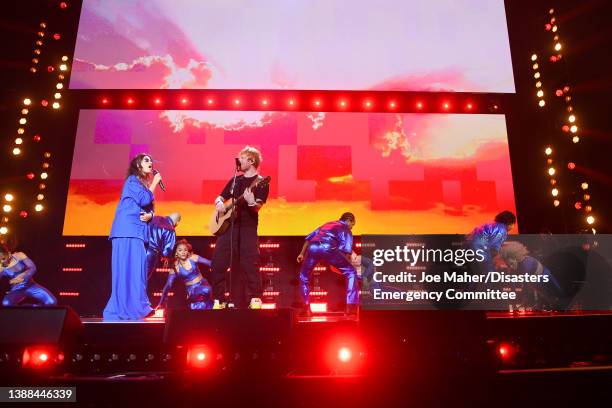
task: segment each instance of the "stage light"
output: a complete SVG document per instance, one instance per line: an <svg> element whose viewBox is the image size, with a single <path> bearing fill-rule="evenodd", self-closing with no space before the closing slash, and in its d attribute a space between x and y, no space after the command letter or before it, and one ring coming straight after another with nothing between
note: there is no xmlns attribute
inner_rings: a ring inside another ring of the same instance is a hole
<svg viewBox="0 0 612 408"><path fill-rule="evenodd" d="M549 14L552 14L550 15L554 14L554 8L550 8L549 10Z"/></svg>
<svg viewBox="0 0 612 408"><path fill-rule="evenodd" d="M276 308L276 303L262 303L262 305L261 309L264 310L275 310Z"/></svg>
<svg viewBox="0 0 612 408"><path fill-rule="evenodd" d="M103 105L107 105L110 101L109 99L105 97L105 98L102 99L101 102Z"/></svg>
<svg viewBox="0 0 612 408"><path fill-rule="evenodd" d="M561 44L562 43L556 43L554 47L554 48L556 51L560 51L562 47Z"/></svg>
<svg viewBox="0 0 612 408"><path fill-rule="evenodd" d="M372 102L368 100L367 99L364 103L364 106L368 109L372 107Z"/></svg>
<svg viewBox="0 0 612 408"><path fill-rule="evenodd" d="M208 105L212 105L214 104L214 100L211 98L210 97L207 101Z"/></svg>
<svg viewBox="0 0 612 408"><path fill-rule="evenodd" d="M587 223L590 225L594 224L595 222L595 218L591 215L589 215L586 219Z"/></svg>
<svg viewBox="0 0 612 408"><path fill-rule="evenodd" d="M16 138L15 140L15 144L20 145L23 143L23 139L21 138Z"/></svg>
<svg viewBox="0 0 612 408"><path fill-rule="evenodd" d="M53 37L55 40L59 40L61 39L61 35L59 33L55 33L53 36Z"/></svg>
<svg viewBox="0 0 612 408"><path fill-rule="evenodd" d="M539 79L541 75L539 72L537 72L534 74L534 78L536 79Z"/></svg>
<svg viewBox="0 0 612 408"><path fill-rule="evenodd" d="M55 102L52 104L52 108L57 110L58 109L60 108L60 104L59 102Z"/></svg>
<svg viewBox="0 0 612 408"><path fill-rule="evenodd" d="M234 100L234 105L238 106L239 104L240 106L241 100L237 98L235 99Z"/></svg>
<svg viewBox="0 0 612 408"><path fill-rule="evenodd" d="M419 101L419 102L416 103L416 108L418 109L422 109L423 107L423 103Z"/></svg>
<svg viewBox="0 0 612 408"><path fill-rule="evenodd" d="M135 102L136 101L132 98L128 98L127 101L127 102L129 105L133 105Z"/></svg>
<svg viewBox="0 0 612 408"><path fill-rule="evenodd" d="M542 98L544 95L543 89L542 91L541 89L537 91L537 96L538 98Z"/></svg>
<svg viewBox="0 0 612 408"><path fill-rule="evenodd" d="M65 2L61 2L60 4L60 8L62 9L66 9L68 6L69 5Z"/></svg>
<svg viewBox="0 0 612 408"><path fill-rule="evenodd" d="M321 104L322 103L318 100L315 100L314 102L315 106L319 107Z"/></svg>
<svg viewBox="0 0 612 408"><path fill-rule="evenodd" d="M569 162L567 166L569 168L567 169L574 170L576 166L574 162Z"/></svg>
<svg viewBox="0 0 612 408"><path fill-rule="evenodd" d="M23 100L23 104L27 106L31 105L31 99L27 98L26 98Z"/></svg>
<svg viewBox="0 0 612 408"><path fill-rule="evenodd" d="M26 176L27 178L31 180L34 179L35 176L34 173L28 173Z"/></svg>
<svg viewBox="0 0 612 408"><path fill-rule="evenodd" d="M555 92L555 94L557 97L561 97L563 95L563 91L561 89L557 89Z"/></svg>
<svg viewBox="0 0 612 408"><path fill-rule="evenodd" d="M339 103L339 104L342 108L346 107L347 104L345 100L341 100Z"/></svg>
<svg viewBox="0 0 612 408"><path fill-rule="evenodd" d="M587 190L589 187L588 183L587 182L583 182L581 185L581 187L583 190Z"/></svg>
<svg viewBox="0 0 612 408"><path fill-rule="evenodd" d="M558 200L554 200L553 203L554 206L557 207L560 205L560 201Z"/></svg>
<svg viewBox="0 0 612 408"><path fill-rule="evenodd" d="M22 357L22 365L24 368L41 369L50 368L64 361L64 354L55 347L48 347L34 346L25 348Z"/></svg>
<svg viewBox="0 0 612 408"><path fill-rule="evenodd" d="M3 207L3 211L6 213L8 213L12 211L12 209L11 205L7 204L6 203Z"/></svg>
<svg viewBox="0 0 612 408"><path fill-rule="evenodd" d="M51 153L47 152L45 152L44 155L45 158L49 158L51 157Z"/></svg>
<svg viewBox="0 0 612 408"><path fill-rule="evenodd" d="M568 125L563 125L561 128L562 131L566 133L569 132L570 129Z"/></svg>
<svg viewBox="0 0 612 408"><path fill-rule="evenodd" d="M572 139L572 142L576 144L577 143L581 140L580 139L578 136L574 136Z"/></svg>
<svg viewBox="0 0 612 408"><path fill-rule="evenodd" d="M547 155L551 155L552 153L552 149L551 147L547 147L545 150L545 154Z"/></svg>
<svg viewBox="0 0 612 408"><path fill-rule="evenodd" d="M36 73L37 71L37 69L33 67L31 69L30 67L30 71L33 73Z"/></svg>
<svg viewBox="0 0 612 408"><path fill-rule="evenodd" d="M212 354L210 348L204 345L195 345L189 347L187 353L187 365L192 368L201 369L208 367L212 362Z"/></svg>
<svg viewBox="0 0 612 408"><path fill-rule="evenodd" d="M310 303L310 308L311 312L316 313L323 313L327 312L327 303L323 302L324 303Z"/></svg>
<svg viewBox="0 0 612 408"><path fill-rule="evenodd" d="M154 102L156 105L160 105L161 104L161 100L160 98L156 98L154 101Z"/></svg>
<svg viewBox="0 0 612 408"><path fill-rule="evenodd" d="M62 74L59 74L58 77L59 80L64 80L65 78L66 77Z"/></svg>
<svg viewBox="0 0 612 408"><path fill-rule="evenodd" d="M184 97L181 99L181 103L184 105L188 103L188 99Z"/></svg>
<svg viewBox="0 0 612 408"><path fill-rule="evenodd" d="M574 206L576 210L580 210L582 207L582 203L580 202L576 202L574 205Z"/></svg>
<svg viewBox="0 0 612 408"><path fill-rule="evenodd" d="M539 88L542 86L542 82L541 81L538 81L538 83L537 81L535 85L538 89Z"/></svg>
<svg viewBox="0 0 612 408"><path fill-rule="evenodd" d="M39 63L39 59L37 58L33 58L32 61L34 64L38 64Z"/></svg>
<svg viewBox="0 0 612 408"><path fill-rule="evenodd" d="M46 172L42 172L40 176L43 180L48 178L48 174Z"/></svg>
<svg viewBox="0 0 612 408"><path fill-rule="evenodd" d="M15 147L12 151L13 155L17 156L17 155L21 154L21 149L20 149L16 147L16 149Z"/></svg>
<svg viewBox="0 0 612 408"><path fill-rule="evenodd" d="M390 101L389 104L389 108L391 109L395 109L397 107L397 103L394 101Z"/></svg>
<svg viewBox="0 0 612 408"><path fill-rule="evenodd" d="M551 176L553 176L555 173L556 172L554 168L552 167L548 169L548 174Z"/></svg>
<svg viewBox="0 0 612 408"><path fill-rule="evenodd" d="M538 55L534 54L531 56L531 60L533 61L536 61L537 60L537 56Z"/></svg>
<svg viewBox="0 0 612 408"><path fill-rule="evenodd" d="M56 85L56 89L61 90L59 89L63 89L63 84L61 83L57 83Z"/></svg>
<svg viewBox="0 0 612 408"><path fill-rule="evenodd" d="M5 235L8 233L8 228L4 226L3 226L1 227L0 228L0 234Z"/></svg>
<svg viewBox="0 0 612 408"><path fill-rule="evenodd" d="M48 66L47 69L48 72L51 73L55 70L54 69L52 66Z"/></svg>
<svg viewBox="0 0 612 408"><path fill-rule="evenodd" d="M556 25L552 27L552 32L556 32L558 29L558 28Z"/></svg>
<svg viewBox="0 0 612 408"><path fill-rule="evenodd" d="M4 199L8 202L12 202L14 198L14 196L10 193L6 193L4 197Z"/></svg>
<svg viewBox="0 0 612 408"><path fill-rule="evenodd" d="M27 119L25 118L21 118L19 121L19 122L21 125L25 125L27 123Z"/></svg>
<svg viewBox="0 0 612 408"><path fill-rule="evenodd" d="M545 102L544 100L540 100L538 104L540 106L538 107L543 107L545 106Z"/></svg>
<svg viewBox="0 0 612 408"><path fill-rule="evenodd" d="M41 201L42 200L44 199L44 195L42 194L38 194L37 196L37 200Z"/></svg>
<svg viewBox="0 0 612 408"><path fill-rule="evenodd" d="M576 125L572 125L570 128L570 130L572 133L576 133L578 131L578 127Z"/></svg>
<svg viewBox="0 0 612 408"><path fill-rule="evenodd" d="M467 111L468 110L472 110L473 109L473 105L472 103L468 103L466 106Z"/></svg>
<svg viewBox="0 0 612 408"><path fill-rule="evenodd" d="M583 198L585 201L589 201L591 197L590 196L589 194L584 194Z"/></svg>
<svg viewBox="0 0 612 408"><path fill-rule="evenodd" d="M550 184L554 186L554 184L555 186L557 182L556 179L550 179Z"/></svg>
<svg viewBox="0 0 612 408"><path fill-rule="evenodd" d="M40 25L41 28L46 28L46 23L45 22L41 22Z"/></svg>
<svg viewBox="0 0 612 408"><path fill-rule="evenodd" d="M69 57L65 55L63 56L62 56L61 60L64 62L68 61Z"/></svg>
<svg viewBox="0 0 612 408"><path fill-rule="evenodd" d="M568 112L572 112L573 111L573 107L571 106L567 106L567 108L566 108Z"/></svg>
<svg viewBox="0 0 612 408"><path fill-rule="evenodd" d="M19 215L21 216L19 217L26 218L28 216L28 212L24 210L22 210L23 211L20 211Z"/></svg>
<svg viewBox="0 0 612 408"><path fill-rule="evenodd" d="M67 64L61 64L59 67L60 70L63 71L67 71L68 69L68 68Z"/></svg>
<svg viewBox="0 0 612 408"><path fill-rule="evenodd" d="M585 207L585 212L587 212L587 213L592 211L592 207L588 205Z"/></svg>
<svg viewBox="0 0 612 408"><path fill-rule="evenodd" d="M338 351L337 356L339 361L343 363L348 363L352 358L352 354L351 350L347 347L341 347Z"/></svg>
<svg viewBox="0 0 612 408"><path fill-rule="evenodd" d="M570 88L570 87L566 85L565 87L564 85L563 92L565 93L569 92Z"/></svg>
<svg viewBox="0 0 612 408"><path fill-rule="evenodd" d="M23 128L18 128L17 133L21 135L25 133L25 129Z"/></svg>
<svg viewBox="0 0 612 408"><path fill-rule="evenodd" d="M21 110L21 112L23 115L27 115L29 112L29 110L24 108L24 109Z"/></svg>
<svg viewBox="0 0 612 408"><path fill-rule="evenodd" d="M545 25L545 29L546 31L550 31L552 27L553 26L549 23L546 23Z"/></svg>
<svg viewBox="0 0 612 408"><path fill-rule="evenodd" d="M295 104L295 100L293 99L289 99L288 103L290 106L294 106Z"/></svg>
<svg viewBox="0 0 612 408"><path fill-rule="evenodd" d="M448 110L450 108L450 104L448 102L444 102L443 105L443 109Z"/></svg>
<svg viewBox="0 0 612 408"><path fill-rule="evenodd" d="M547 158L547 164L549 164L549 165L553 163L553 160L549 158L548 160Z"/></svg>
<svg viewBox="0 0 612 408"><path fill-rule="evenodd" d="M41 54L41 50L39 49L35 49L34 52L36 55L40 55Z"/></svg>
<svg viewBox="0 0 612 408"><path fill-rule="evenodd" d="M565 99L566 103L567 102L571 101L571 96L566 96Z"/></svg>
<svg viewBox="0 0 612 408"><path fill-rule="evenodd" d="M559 190L557 188L553 188L551 192L553 196L553 197L557 197L559 194Z"/></svg>
<svg viewBox="0 0 612 408"><path fill-rule="evenodd" d="M267 106L269 102L268 101L267 99L264 99L261 101L262 105Z"/></svg>
<svg viewBox="0 0 612 408"><path fill-rule="evenodd" d="M46 189L46 185L44 183L40 183L42 184L39 184L39 189L43 190Z"/></svg>
<svg viewBox="0 0 612 408"><path fill-rule="evenodd" d="M44 209L43 205L41 204L36 204L34 208L35 208L35 211L40 212Z"/></svg>
<svg viewBox="0 0 612 408"><path fill-rule="evenodd" d="M511 345L509 344L503 343L498 346L497 351L499 355L502 360L510 360L513 356L515 352L515 348Z"/></svg>
<svg viewBox="0 0 612 408"><path fill-rule="evenodd" d="M61 93L57 92L54 94L54 98L57 99L61 99Z"/></svg>

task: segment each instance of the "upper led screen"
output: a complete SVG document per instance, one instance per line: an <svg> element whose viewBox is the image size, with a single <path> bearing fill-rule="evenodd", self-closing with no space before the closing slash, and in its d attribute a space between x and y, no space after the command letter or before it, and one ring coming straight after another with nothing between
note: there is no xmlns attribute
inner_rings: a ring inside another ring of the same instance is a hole
<svg viewBox="0 0 612 408"><path fill-rule="evenodd" d="M503 0L384 0L375 2L363 0L235 0L213 1L188 0L84 0L70 85L74 89L276 89L437 91L514 93L514 85L505 13Z"/></svg>

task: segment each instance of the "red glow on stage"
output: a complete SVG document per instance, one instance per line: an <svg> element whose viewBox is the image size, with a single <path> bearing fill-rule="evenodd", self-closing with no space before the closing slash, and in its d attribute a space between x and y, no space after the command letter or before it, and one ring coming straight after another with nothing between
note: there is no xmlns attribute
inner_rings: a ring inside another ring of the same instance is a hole
<svg viewBox="0 0 612 408"><path fill-rule="evenodd" d="M64 245L66 246L64 247L69 248L85 248L86 246L86 244L84 243L68 243Z"/></svg>
<svg viewBox="0 0 612 408"><path fill-rule="evenodd" d="M190 346L187 353L187 365L192 368L198 369L202 369L208 367L211 363L211 358L212 354L208 346L202 345L196 345L194 346Z"/></svg>
<svg viewBox="0 0 612 408"><path fill-rule="evenodd" d="M580 202L576 202L575 205L574 204L576 210L578 210L582 209L582 203Z"/></svg>
<svg viewBox="0 0 612 408"><path fill-rule="evenodd" d="M338 360L343 363L348 363L352 358L353 354L350 348L346 347L341 347L338 351Z"/></svg>
<svg viewBox="0 0 612 408"><path fill-rule="evenodd" d="M397 107L397 103L394 101L390 101L389 104L389 108L391 109L395 109Z"/></svg>
<svg viewBox="0 0 612 408"><path fill-rule="evenodd" d="M128 98L127 100L127 104L131 105L135 103L133 102L135 102L133 98Z"/></svg>
<svg viewBox="0 0 612 408"><path fill-rule="evenodd" d="M54 67L50 66L48 66L47 69L48 72L50 73L54 71Z"/></svg>
<svg viewBox="0 0 612 408"><path fill-rule="evenodd" d="M366 109L368 109L372 107L372 102L368 100L364 102L364 105Z"/></svg>
<svg viewBox="0 0 612 408"><path fill-rule="evenodd" d="M59 33L55 33L53 36L53 37L55 40L59 40L61 39L61 35Z"/></svg>
<svg viewBox="0 0 612 408"><path fill-rule="evenodd" d="M262 303L261 309L266 310L272 310L276 309L276 304L274 303Z"/></svg>
<svg viewBox="0 0 612 408"><path fill-rule="evenodd" d="M315 106L318 107L322 104L321 103L319 100L315 100L314 103Z"/></svg>
<svg viewBox="0 0 612 408"><path fill-rule="evenodd" d="M208 105L212 105L214 104L214 100L211 98L210 97L207 101Z"/></svg>
<svg viewBox="0 0 612 408"><path fill-rule="evenodd" d="M548 24L545 24L545 27L546 31L550 31L552 29L552 25L550 23L546 23Z"/></svg>
<svg viewBox="0 0 612 408"><path fill-rule="evenodd" d="M563 127L561 128L563 132L569 132L570 128L568 125L563 125L565 126L561 126Z"/></svg>
<svg viewBox="0 0 612 408"><path fill-rule="evenodd" d="M450 108L450 103L448 102L444 102L442 106L444 110L449 110Z"/></svg>
<svg viewBox="0 0 612 408"><path fill-rule="evenodd" d="M162 101L161 100L160 98L156 98L154 101L154 102L156 105L160 105Z"/></svg>
<svg viewBox="0 0 612 408"><path fill-rule="evenodd" d="M103 98L101 101L102 104L105 105L109 103L109 99L107 98Z"/></svg>
<svg viewBox="0 0 612 408"><path fill-rule="evenodd" d="M506 361L511 359L515 353L515 349L512 345L505 343L500 343L497 350L498 354L502 360Z"/></svg>
<svg viewBox="0 0 612 408"><path fill-rule="evenodd" d="M467 111L468 110L472 110L473 108L473 104L470 102L468 102L466 106Z"/></svg>
<svg viewBox="0 0 612 408"><path fill-rule="evenodd" d="M184 98L181 98L181 104L185 105L189 102L187 98L186 97L182 97Z"/></svg>
<svg viewBox="0 0 612 408"><path fill-rule="evenodd" d="M68 6L69 5L65 2L61 2L60 4L60 8L62 9L66 9Z"/></svg>
<svg viewBox="0 0 612 408"><path fill-rule="evenodd" d="M416 108L420 110L421 109L422 109L424 105L422 105L424 104L420 101L416 103Z"/></svg>
<svg viewBox="0 0 612 408"><path fill-rule="evenodd" d="M327 311L327 303L310 303L310 308L311 312L316 313L326 313Z"/></svg>
<svg viewBox="0 0 612 408"><path fill-rule="evenodd" d="M269 103L270 102L266 99L264 99L261 101L262 105L267 106Z"/></svg>
<svg viewBox="0 0 612 408"><path fill-rule="evenodd" d="M31 346L33 347L26 347L23 353L22 360L22 365L24 368L43 369L50 368L60 363L64 360L64 354L62 353L55 347Z"/></svg>
<svg viewBox="0 0 612 408"><path fill-rule="evenodd" d="M563 91L561 89L557 89L555 92L555 94L557 97L561 97L563 95Z"/></svg>
<svg viewBox="0 0 612 408"><path fill-rule="evenodd" d="M23 211L20 211L19 215L21 216L19 217L26 218L28 216L28 212L24 210L22 210Z"/></svg>
<svg viewBox="0 0 612 408"><path fill-rule="evenodd" d="M567 166L569 168L567 169L573 170L577 167L576 166L574 162L569 162Z"/></svg>
<svg viewBox="0 0 612 408"><path fill-rule="evenodd" d="M293 107L295 105L295 101L292 99L291 98L288 102L289 106Z"/></svg>
<svg viewBox="0 0 612 408"><path fill-rule="evenodd" d="M37 134L33 136L33 140L36 142L40 142L41 138L41 136Z"/></svg>
<svg viewBox="0 0 612 408"><path fill-rule="evenodd" d="M345 108L347 106L347 102L345 100L341 100L339 103L339 104L341 108Z"/></svg>
<svg viewBox="0 0 612 408"><path fill-rule="evenodd" d="M47 107L49 103L48 102L48 101L44 99L41 101L41 105L44 107Z"/></svg>
<svg viewBox="0 0 612 408"><path fill-rule="evenodd" d="M236 105L240 105L241 102L240 99L236 98L235 100L234 98L234 104Z"/></svg>

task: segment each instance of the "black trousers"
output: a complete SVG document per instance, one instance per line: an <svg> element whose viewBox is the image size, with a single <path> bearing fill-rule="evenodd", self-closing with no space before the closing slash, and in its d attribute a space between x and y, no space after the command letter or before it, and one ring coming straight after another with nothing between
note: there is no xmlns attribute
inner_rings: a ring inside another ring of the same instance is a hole
<svg viewBox="0 0 612 408"><path fill-rule="evenodd" d="M230 299L235 302L237 307L245 307L252 297L262 297L262 283L259 268L259 254L257 229L237 226L229 229L222 235L217 238L214 254L212 260L212 269L210 277L214 298L222 301L226 300L225 291L230 290ZM233 253L231 253L230 243L233 239ZM231 278L227 271L231 264ZM231 288L227 283L231 280Z"/></svg>

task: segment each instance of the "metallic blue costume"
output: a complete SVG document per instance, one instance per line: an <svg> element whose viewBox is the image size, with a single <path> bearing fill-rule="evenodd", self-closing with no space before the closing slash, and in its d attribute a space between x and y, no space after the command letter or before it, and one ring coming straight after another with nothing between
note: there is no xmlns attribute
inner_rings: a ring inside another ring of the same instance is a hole
<svg viewBox="0 0 612 408"><path fill-rule="evenodd" d="M145 243L148 242L148 232L147 223L140 220L140 214L153 211L153 194L135 175L130 175L125 181L119 203L117 207L109 238L112 243L112 292L103 314L105 320L136 320L144 318L152 312L151 305L146 292L147 280Z"/></svg>
<svg viewBox="0 0 612 408"><path fill-rule="evenodd" d="M325 262L330 265L335 267L345 276L347 284L346 289L346 301L347 305L355 305L359 303L359 294L356 270L346 256L351 254L353 242L353 237L351 231L346 222L338 220L326 223L304 238L309 242L308 250L300 272L300 291L305 305L309 305L309 279L312 271L319 262Z"/></svg>
<svg viewBox="0 0 612 408"><path fill-rule="evenodd" d="M154 216L148 225L149 238L148 243L146 259L147 265L147 278L150 279L158 264L160 256L168 258L172 252L176 242L176 234L174 224L170 217Z"/></svg>
<svg viewBox="0 0 612 408"><path fill-rule="evenodd" d="M188 271L179 262L178 272L173 270L169 273L167 281L163 289L162 295L159 302L158 307L161 307L165 302L169 291L172 287L177 276L185 283L187 291L187 299L190 304L190 309L194 310L199 309L212 309L213 305L212 293L212 289L208 282L201 274L198 268L197 264L203 264L209 267L211 266L211 261L205 258L198 256L197 262L190 258L188 258L191 267Z"/></svg>
<svg viewBox="0 0 612 408"><path fill-rule="evenodd" d="M485 259L480 263L483 272L493 271L493 258L495 254L499 252L503 243L507 239L508 233L506 224L495 222L491 223L488 223L474 229L468 238L469 247L474 250L484 250L484 255Z"/></svg>
<svg viewBox="0 0 612 408"><path fill-rule="evenodd" d="M3 298L2 303L3 307L17 306L27 300L33 300L35 306L39 306L43 305L48 306L56 305L58 300L45 288L34 281L32 277L36 271L36 266L29 258L19 259L12 257L17 262L12 266L3 268L0 277L6 277L12 280L22 273L24 273L22 282L11 285L9 290Z"/></svg>

